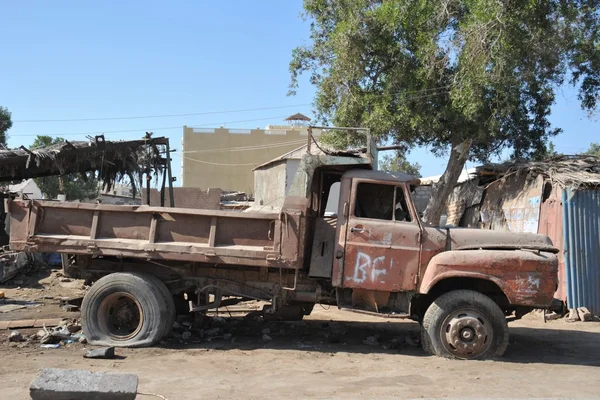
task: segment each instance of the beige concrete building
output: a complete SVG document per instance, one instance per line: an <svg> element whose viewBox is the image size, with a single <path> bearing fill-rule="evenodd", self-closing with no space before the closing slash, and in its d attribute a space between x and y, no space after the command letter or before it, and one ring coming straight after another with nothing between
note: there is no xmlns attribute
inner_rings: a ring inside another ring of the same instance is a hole
<svg viewBox="0 0 600 400"><path fill-rule="evenodd" d="M264 129L219 129L196 128L184 126L182 145L182 187L196 187L204 189L213 188L220 188L224 190L243 191L249 194L253 193L254 187L253 168L291 151L307 143L308 135L306 127L298 126L268 126ZM321 132L314 129L313 134L317 138Z"/></svg>

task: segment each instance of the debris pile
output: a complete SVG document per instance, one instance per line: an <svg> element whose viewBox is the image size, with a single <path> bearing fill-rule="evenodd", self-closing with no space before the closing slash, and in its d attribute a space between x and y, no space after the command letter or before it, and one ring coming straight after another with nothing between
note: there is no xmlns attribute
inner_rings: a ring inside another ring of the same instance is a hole
<svg viewBox="0 0 600 400"><path fill-rule="evenodd" d="M43 262L40 254L33 253L1 251L0 254L0 283L5 283L14 278L21 273L26 274L36 267L43 264Z"/></svg>
<svg viewBox="0 0 600 400"><path fill-rule="evenodd" d="M578 308L571 308L565 317L565 322L574 322L581 321L585 322L594 321L600 321L600 319L598 316L594 316L586 307L580 307Z"/></svg>
<svg viewBox="0 0 600 400"><path fill-rule="evenodd" d="M8 341L15 344L15 346L20 348L32 346L39 342L42 348L56 348L74 343L87 344L87 340L81 332L81 324L76 320L71 320L65 319L57 326L49 328L45 326L35 334L25 336L17 330L12 330L8 337Z"/></svg>

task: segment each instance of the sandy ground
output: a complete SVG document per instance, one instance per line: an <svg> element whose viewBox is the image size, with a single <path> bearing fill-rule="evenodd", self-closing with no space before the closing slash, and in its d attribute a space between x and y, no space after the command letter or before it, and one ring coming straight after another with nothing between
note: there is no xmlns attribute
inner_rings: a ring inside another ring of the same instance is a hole
<svg viewBox="0 0 600 400"><path fill-rule="evenodd" d="M318 398L525 397L580 397L595 398L600 396L600 322L567 323L562 320L545 323L533 317L510 323L510 345L504 357L496 361L452 361L425 355L418 345L419 326L412 322L383 319L339 311L334 308L327 310L317 306L311 316L301 322L262 322L254 319L230 318L220 321L222 331L232 334L232 339L196 340L187 344L175 339L166 341L160 347L145 349L117 349L118 360L89 360L82 357L88 347L75 342L55 350L41 349L38 343L11 344L7 342L8 331L0 331L0 399L28 399L28 388L38 369L50 367L136 373L140 379L139 391L158 393L169 399L223 399ZM10 298L22 294L23 298L54 297L44 300L43 306L0 314L0 320L38 317L63 316L76 317L77 313L66 313L60 310L55 299L59 296L70 295L82 284L70 282L72 287L66 288L58 284L56 276L45 278L48 282L35 289L5 289ZM362 342L369 336L377 336L378 345L367 345ZM263 340L263 331L267 327L272 340ZM21 330L24 335L35 333L35 330Z"/></svg>

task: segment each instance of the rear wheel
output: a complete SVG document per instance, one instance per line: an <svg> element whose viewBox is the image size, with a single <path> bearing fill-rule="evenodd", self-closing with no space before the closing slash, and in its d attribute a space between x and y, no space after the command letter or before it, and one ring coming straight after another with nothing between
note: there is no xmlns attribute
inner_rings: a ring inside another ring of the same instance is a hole
<svg viewBox="0 0 600 400"><path fill-rule="evenodd" d="M469 290L456 290L444 294L437 298L429 307L424 316L421 330L422 342L424 350L431 354L449 358L468 359L478 359L489 358L502 355L508 344L508 326L503 312L495 302L483 294Z"/></svg>
<svg viewBox="0 0 600 400"><path fill-rule="evenodd" d="M82 313L82 324L83 332L90 344L107 346L130 347L139 347L150 346L159 342L172 326L172 315L174 308L169 305L163 288L164 284L157 279L149 275L140 273L113 273L100 279L93 285L84 298L81 309Z"/></svg>

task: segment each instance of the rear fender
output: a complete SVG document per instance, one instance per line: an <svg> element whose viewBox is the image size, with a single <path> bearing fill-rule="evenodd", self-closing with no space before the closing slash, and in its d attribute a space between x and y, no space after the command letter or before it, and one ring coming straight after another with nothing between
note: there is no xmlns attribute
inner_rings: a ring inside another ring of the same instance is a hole
<svg viewBox="0 0 600 400"><path fill-rule="evenodd" d="M465 250L463 251L449 251L438 254L431 259L422 276L418 289L418 293L427 294L437 283L449 278L471 278L488 280L496 284L503 292L512 305L547 307L552 301L557 284L558 261L555 254L520 250Z"/></svg>

